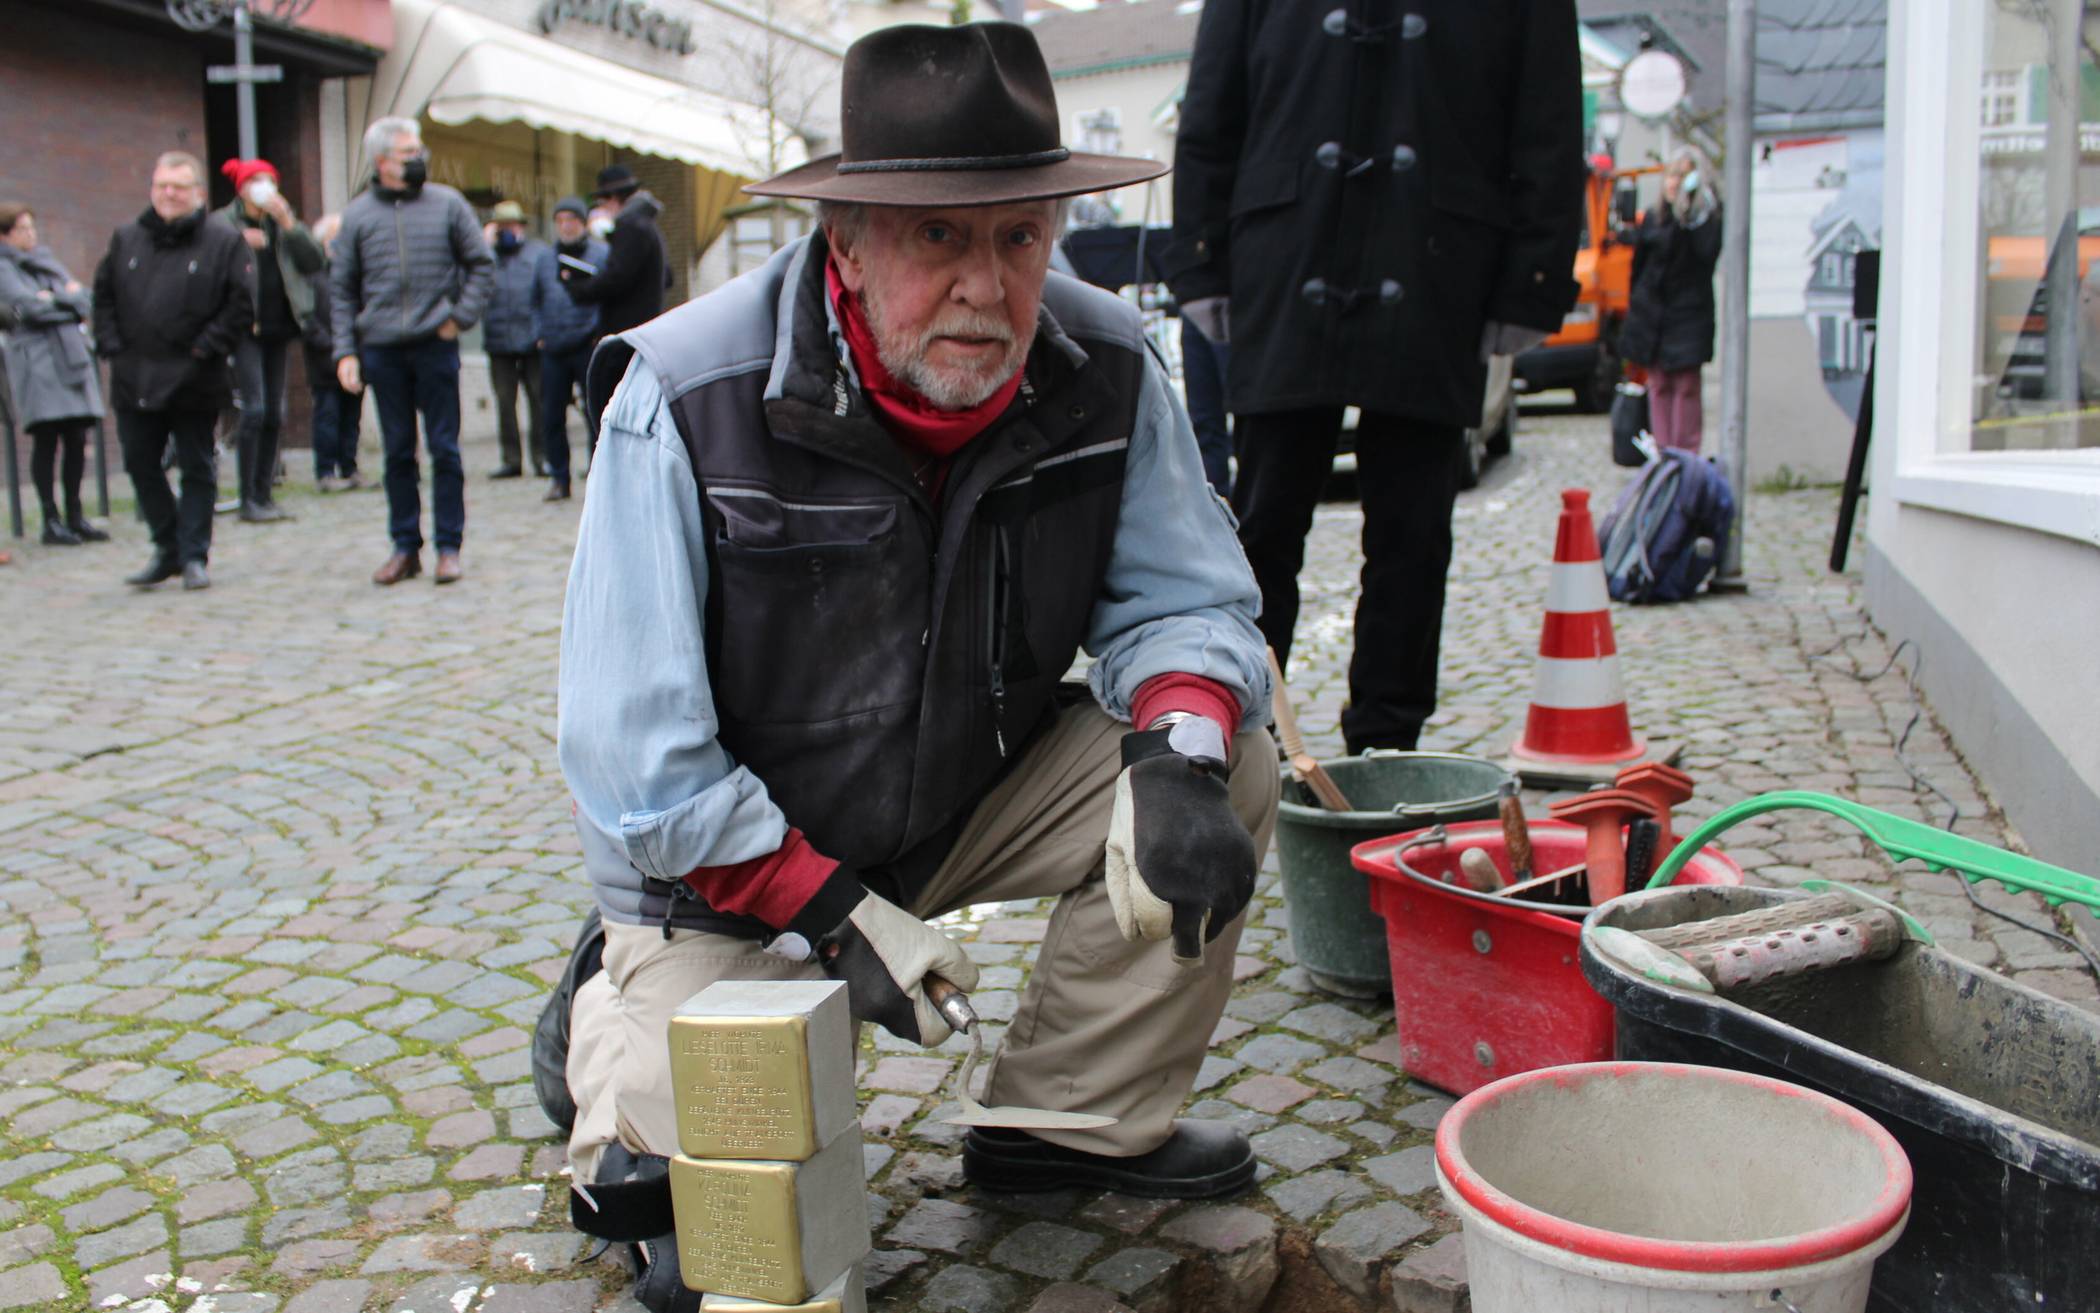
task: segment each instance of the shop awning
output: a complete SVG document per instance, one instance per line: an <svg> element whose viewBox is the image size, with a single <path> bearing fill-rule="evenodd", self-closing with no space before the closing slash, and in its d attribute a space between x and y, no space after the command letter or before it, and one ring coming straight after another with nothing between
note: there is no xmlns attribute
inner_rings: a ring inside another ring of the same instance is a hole
<svg viewBox="0 0 2100 1313"><path fill-rule="evenodd" d="M767 118L762 110L627 67L465 10L445 0L394 0L395 45L374 75L371 117L389 113L412 117L422 113L443 124L518 121L749 177L761 172Z"/></svg>

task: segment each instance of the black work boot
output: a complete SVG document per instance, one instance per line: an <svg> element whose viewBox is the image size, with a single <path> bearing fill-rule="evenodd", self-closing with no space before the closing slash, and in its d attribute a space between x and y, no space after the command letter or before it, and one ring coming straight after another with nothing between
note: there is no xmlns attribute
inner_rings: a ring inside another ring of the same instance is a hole
<svg viewBox="0 0 2100 1313"><path fill-rule="evenodd" d="M1196 1119L1179 1119L1166 1143L1150 1152L1132 1157L1115 1157L1059 1147L1022 1130L978 1128L969 1131L963 1148L964 1175L971 1183L996 1192L1029 1193L1074 1186L1105 1189L1139 1197L1185 1199L1226 1197L1244 1191L1253 1181L1257 1165L1246 1134L1229 1123Z"/></svg>
<svg viewBox="0 0 2100 1313"><path fill-rule="evenodd" d="M182 563L172 553L157 553L143 569L125 578L124 583L138 587L149 587L183 574Z"/></svg>
<svg viewBox="0 0 2100 1313"><path fill-rule="evenodd" d="M566 1063L570 1046L571 1011L577 989L601 970L606 936L596 907L585 916L567 966L538 1018L531 1046L531 1059L534 1089L545 1116L565 1133L573 1129L577 1109L566 1082Z"/></svg>
<svg viewBox="0 0 2100 1313"><path fill-rule="evenodd" d="M67 526L81 543L93 543L106 542L111 539L109 534L88 520L80 504L76 500L68 505Z"/></svg>
<svg viewBox="0 0 2100 1313"><path fill-rule="evenodd" d="M44 545L78 546L83 541L66 523L54 503L45 503L43 510L43 526L41 540Z"/></svg>

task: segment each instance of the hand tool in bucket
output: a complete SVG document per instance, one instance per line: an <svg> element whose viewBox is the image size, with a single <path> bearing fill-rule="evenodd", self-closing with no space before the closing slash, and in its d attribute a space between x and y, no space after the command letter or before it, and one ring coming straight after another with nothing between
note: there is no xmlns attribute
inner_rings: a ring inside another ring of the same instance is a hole
<svg viewBox="0 0 2100 1313"><path fill-rule="evenodd" d="M1267 650L1267 658L1272 677L1272 710L1280 743L1295 777L1326 810L1344 812L1352 810L1348 800L1330 776L1304 747L1297 725L1280 665L1272 648Z"/></svg>
<svg viewBox="0 0 2100 1313"><path fill-rule="evenodd" d="M1592 925L1584 931L1594 950L1652 981L1708 993L1729 993L1805 973L1892 957L1908 938L1930 943L1930 937L1913 919L1870 895L1832 882L1811 879L1802 885L1816 896L1760 909L1639 931Z"/></svg>
<svg viewBox="0 0 2100 1313"><path fill-rule="evenodd" d="M962 1111L943 1120L957 1125L1035 1130L1089 1130L1115 1125L1117 1117L1010 1106L985 1107L970 1095L969 1086L975 1069L982 1057L983 1046L979 1022L966 993L941 976L929 974L923 982L929 998L954 1030L970 1035L971 1049L956 1079L956 1095Z"/></svg>
<svg viewBox="0 0 2100 1313"><path fill-rule="evenodd" d="M2100 881L2092 878L1919 822L1895 816L1851 801L1816 792L1785 790L1762 794L1724 808L1685 837L1657 869L1645 887L1655 889L1670 885L1693 855L1727 829L1754 816L1786 809L1811 809L1825 812L1851 823L1895 859L1916 858L1933 871L1952 870L1971 883L1993 879L2012 892L2036 892L2052 907L2070 901L2100 912Z"/></svg>

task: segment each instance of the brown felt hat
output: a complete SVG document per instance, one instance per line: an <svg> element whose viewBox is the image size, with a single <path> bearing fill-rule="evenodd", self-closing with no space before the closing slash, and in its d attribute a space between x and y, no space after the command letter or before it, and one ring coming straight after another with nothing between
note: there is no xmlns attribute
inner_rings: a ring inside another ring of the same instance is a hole
<svg viewBox="0 0 2100 1313"><path fill-rule="evenodd" d="M1068 151L1062 144L1053 83L1033 33L1016 23L986 22L956 26L902 25L878 30L854 42L846 52L842 76L842 150L743 189L756 195L892 206L986 205L1076 195L1118 188L1162 176L1170 166L1158 161Z"/></svg>

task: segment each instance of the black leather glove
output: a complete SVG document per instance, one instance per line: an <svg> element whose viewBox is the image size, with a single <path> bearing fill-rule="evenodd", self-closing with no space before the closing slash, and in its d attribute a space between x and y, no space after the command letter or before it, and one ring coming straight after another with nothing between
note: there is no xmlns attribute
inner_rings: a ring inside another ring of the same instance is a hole
<svg viewBox="0 0 2100 1313"><path fill-rule="evenodd" d="M1247 905L1255 885L1256 857L1253 839L1230 807L1226 762L1218 757L1185 755L1171 745L1169 728L1127 733L1122 742L1123 770L1117 781L1105 862L1107 888L1120 930L1126 940L1172 938L1177 962L1199 961L1203 950Z"/></svg>

